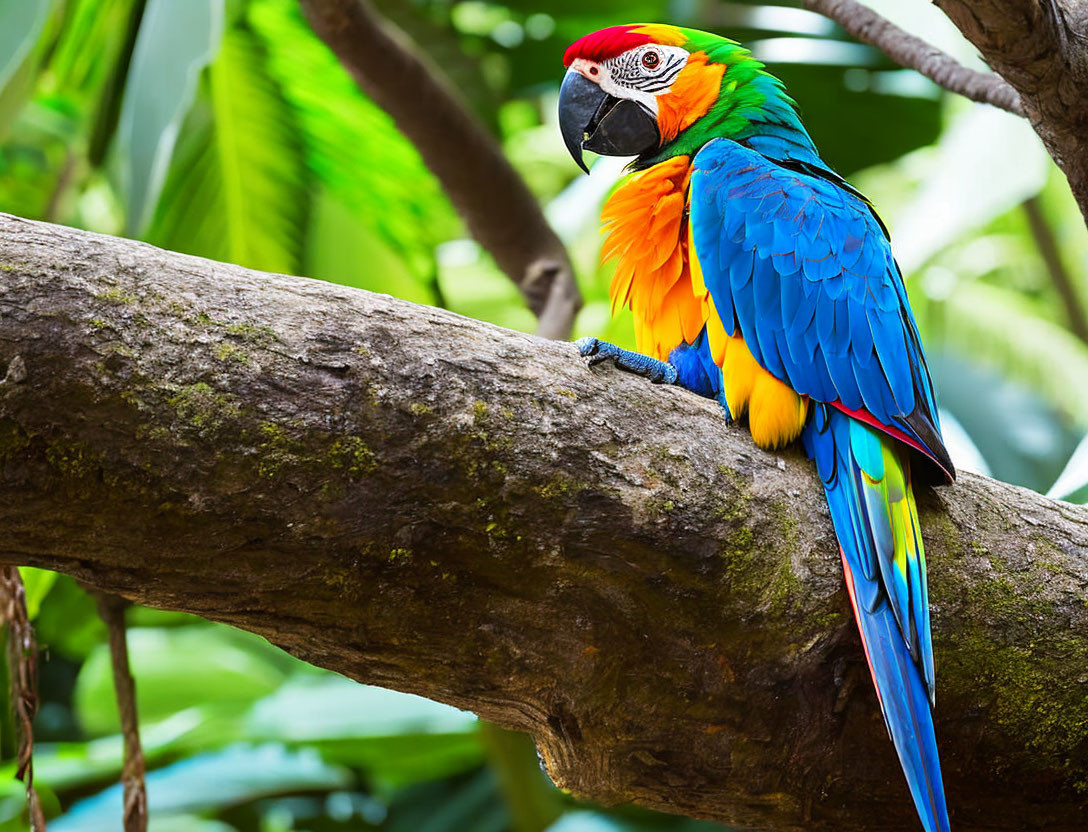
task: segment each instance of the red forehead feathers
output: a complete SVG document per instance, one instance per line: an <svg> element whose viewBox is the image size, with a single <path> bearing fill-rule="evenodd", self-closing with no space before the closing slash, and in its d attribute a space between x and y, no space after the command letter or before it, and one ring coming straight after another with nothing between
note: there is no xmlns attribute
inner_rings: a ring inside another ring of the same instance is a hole
<svg viewBox="0 0 1088 832"><path fill-rule="evenodd" d="M613 26L584 36L572 44L566 51L563 58L564 65L569 67L576 58L583 58L598 62L617 56L632 48L653 42L653 38L647 34L637 32L638 26Z"/></svg>

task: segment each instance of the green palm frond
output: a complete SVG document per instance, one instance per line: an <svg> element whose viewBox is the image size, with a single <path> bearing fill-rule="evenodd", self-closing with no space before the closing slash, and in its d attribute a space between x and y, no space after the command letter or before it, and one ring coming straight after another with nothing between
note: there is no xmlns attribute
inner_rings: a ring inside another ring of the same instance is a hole
<svg viewBox="0 0 1088 832"><path fill-rule="evenodd" d="M1071 422L1088 427L1088 346L1062 326L1045 317L1032 301L1016 291L979 281L962 283L939 307L945 324L939 327L929 326L926 335L929 348L943 344L966 356L993 367L1009 378L1016 379L1038 392Z"/></svg>
<svg viewBox="0 0 1088 832"><path fill-rule="evenodd" d="M61 26L62 30L48 68L50 76L49 87L73 95L86 95L88 104L113 69L124 42L125 25L137 0L74 0L64 6L64 16Z"/></svg>
<svg viewBox="0 0 1088 832"><path fill-rule="evenodd" d="M406 261L416 276L431 276L434 270L433 248L457 232L456 217L435 178L430 174L412 144L399 133L389 117L361 93L332 53L312 34L293 0L252 0L247 18L268 49L268 72L279 84L296 115L308 167L329 196L339 201Z"/></svg>
<svg viewBox="0 0 1088 832"><path fill-rule="evenodd" d="M150 241L172 249L270 271L297 272L301 263L310 187L293 112L267 74L263 44L246 29L234 26L225 33L219 54L207 72L202 97L188 119L159 202L157 215L147 236Z"/></svg>

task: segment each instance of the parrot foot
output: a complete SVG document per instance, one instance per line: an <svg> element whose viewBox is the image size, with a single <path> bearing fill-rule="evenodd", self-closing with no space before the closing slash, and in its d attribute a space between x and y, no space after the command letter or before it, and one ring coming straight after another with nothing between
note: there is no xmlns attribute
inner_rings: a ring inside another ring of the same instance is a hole
<svg viewBox="0 0 1088 832"><path fill-rule="evenodd" d="M575 342L582 356L587 358L589 366L594 366L610 359L617 368L648 378L652 383L677 384L678 374L675 365L632 351L623 349L594 337L584 337Z"/></svg>

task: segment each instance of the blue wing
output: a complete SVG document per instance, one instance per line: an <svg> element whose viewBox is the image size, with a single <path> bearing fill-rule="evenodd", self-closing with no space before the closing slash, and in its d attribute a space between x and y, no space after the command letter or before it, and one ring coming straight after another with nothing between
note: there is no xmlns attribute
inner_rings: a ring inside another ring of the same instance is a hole
<svg viewBox="0 0 1088 832"><path fill-rule="evenodd" d="M758 363L795 390L818 401L833 404L913 444L952 477L955 473L941 440L932 385L905 290L884 230L868 204L833 174L809 165L774 161L736 142L720 138L707 144L695 157L691 189L691 218L695 247L705 281L728 333L739 330Z"/></svg>

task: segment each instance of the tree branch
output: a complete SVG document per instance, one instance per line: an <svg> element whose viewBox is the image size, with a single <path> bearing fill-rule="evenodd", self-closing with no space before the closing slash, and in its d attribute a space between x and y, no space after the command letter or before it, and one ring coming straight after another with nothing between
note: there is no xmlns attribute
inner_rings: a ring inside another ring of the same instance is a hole
<svg viewBox="0 0 1088 832"><path fill-rule="evenodd" d="M1020 95L1025 112L1052 157L1065 174L1084 217L1088 220L1088 107L1083 106L1088 94L1088 5L1067 0L935 0L936 4L980 51L987 63L1013 86Z"/></svg>
<svg viewBox="0 0 1088 832"><path fill-rule="evenodd" d="M1023 206L1032 236L1052 282L1061 301L1070 330L1082 340L1088 343L1088 319L1074 278L1066 268L1061 256L1061 250L1038 197L1033 195L1024 201Z"/></svg>
<svg viewBox="0 0 1088 832"><path fill-rule="evenodd" d="M1017 115L1025 115L1018 93L1003 79L997 75L978 72L960 64L954 58L921 39L905 31L873 10L855 0L804 0L805 8L823 15L836 22L850 35L860 41L876 47L902 66L913 69L943 88L977 102L989 104Z"/></svg>
<svg viewBox="0 0 1088 832"><path fill-rule="evenodd" d="M330 47L363 90L394 119L399 129L411 140L442 185L477 241L492 254L500 268L518 285L539 320L538 335L549 338L567 338L582 302L565 248L544 217L535 198L498 146L434 69L405 44L365 0L299 0L316 34Z"/></svg>
<svg viewBox="0 0 1088 832"><path fill-rule="evenodd" d="M260 633L300 657L358 680L429 696L534 735L553 778L576 794L778 830L913 830L917 821L867 677L819 481L798 451L776 456L756 450L743 428L725 426L715 403L610 370L588 370L571 347L365 292L165 253L143 244L0 216L0 368L9 367L0 395L0 560L61 570L96 588L158 607L185 610ZM956 486L918 495L928 554L939 687L937 725L956 830L1082 830L1088 777L1088 510L967 474Z"/></svg>

